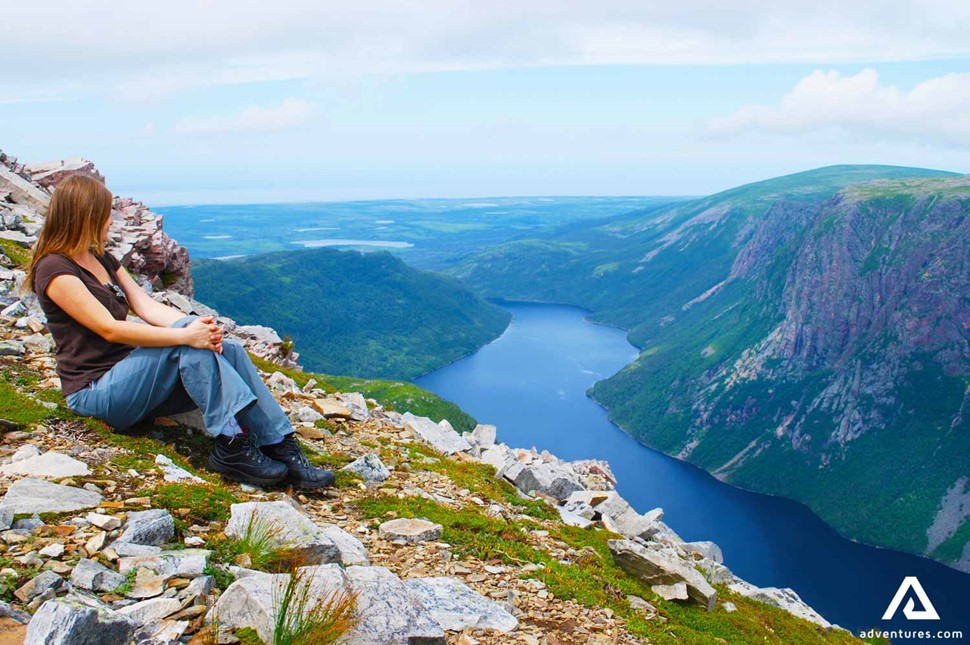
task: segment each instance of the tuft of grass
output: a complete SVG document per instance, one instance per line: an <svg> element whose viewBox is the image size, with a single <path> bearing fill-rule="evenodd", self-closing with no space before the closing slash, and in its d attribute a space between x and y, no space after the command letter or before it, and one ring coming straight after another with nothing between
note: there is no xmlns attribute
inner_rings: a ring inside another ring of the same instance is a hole
<svg viewBox="0 0 970 645"><path fill-rule="evenodd" d="M8 258L14 262L17 267L23 267L29 263L32 254L30 250L11 240L0 239L0 248Z"/></svg>
<svg viewBox="0 0 970 645"><path fill-rule="evenodd" d="M250 627L244 627L234 631L235 636L241 645L265 645L254 628Z"/></svg>
<svg viewBox="0 0 970 645"><path fill-rule="evenodd" d="M341 640L355 625L356 595L342 591L335 591L321 598L316 598L312 591L310 581L305 579L305 569L296 569L289 577L286 584L282 589L274 624L273 645L331 645Z"/></svg>
<svg viewBox="0 0 970 645"><path fill-rule="evenodd" d="M282 528L268 523L258 518L254 511L250 517L243 535L238 538L227 538L210 543L216 561L228 564L235 564L244 555L249 561L247 568L274 573L286 572L304 563L302 556L281 538Z"/></svg>
<svg viewBox="0 0 970 645"><path fill-rule="evenodd" d="M125 573L126 581L115 588L113 593L122 596L126 596L132 589L137 573L137 569L132 569Z"/></svg>

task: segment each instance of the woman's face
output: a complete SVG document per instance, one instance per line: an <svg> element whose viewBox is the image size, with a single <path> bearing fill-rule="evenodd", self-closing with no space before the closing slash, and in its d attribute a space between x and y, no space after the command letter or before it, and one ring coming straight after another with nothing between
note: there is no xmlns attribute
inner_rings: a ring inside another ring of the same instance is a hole
<svg viewBox="0 0 970 645"><path fill-rule="evenodd" d="M108 240L109 231L112 218L108 217L102 229L101 236L101 240L102 244L106 244Z"/></svg>

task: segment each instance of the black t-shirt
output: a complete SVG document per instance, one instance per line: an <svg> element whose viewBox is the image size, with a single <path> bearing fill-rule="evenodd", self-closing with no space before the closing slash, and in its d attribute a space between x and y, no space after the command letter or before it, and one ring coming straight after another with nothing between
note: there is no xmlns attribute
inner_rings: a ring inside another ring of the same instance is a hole
<svg viewBox="0 0 970 645"><path fill-rule="evenodd" d="M78 277L88 289L106 308L116 320L125 320L129 310L128 302L113 290L111 284L119 288L115 276L121 264L112 256L106 252L104 256L96 256L111 277L111 283L103 285L95 276L68 257L60 254L46 255L38 261L34 268L33 289L48 320L48 326L56 345L57 372L61 380L62 391L65 396L83 388L89 383L98 379L131 352L135 347L123 344L111 343L75 320L46 295L46 289L54 278L61 275L72 275Z"/></svg>

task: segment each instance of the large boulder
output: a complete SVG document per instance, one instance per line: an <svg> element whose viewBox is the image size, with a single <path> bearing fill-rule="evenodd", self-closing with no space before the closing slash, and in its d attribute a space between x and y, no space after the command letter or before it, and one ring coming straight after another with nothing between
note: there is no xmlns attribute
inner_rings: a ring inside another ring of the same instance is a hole
<svg viewBox="0 0 970 645"><path fill-rule="evenodd" d="M231 505L231 516L224 531L228 537L242 538L250 531L262 531L278 546L294 549L307 564L321 564L340 561L341 552L339 547L323 528L317 525L304 514L287 501L275 501L271 502L249 502Z"/></svg>
<svg viewBox="0 0 970 645"><path fill-rule="evenodd" d="M110 643L129 643L137 627L133 621L107 608L97 608L66 599L48 600L38 610L29 623L24 645L104 645Z"/></svg>
<svg viewBox="0 0 970 645"><path fill-rule="evenodd" d="M351 589L357 596L356 608L357 624L345 638L347 645L371 645L382 644L407 645L413 643L424 645L444 645L447 641L443 630L416 599L410 594L401 580L386 568L373 566L367 567L348 567L345 571Z"/></svg>
<svg viewBox="0 0 970 645"><path fill-rule="evenodd" d="M437 423L426 417L419 417L406 412L402 417L402 421L406 427L422 438L426 442L430 444L437 452L448 455L458 452L466 452L471 450L471 445L453 429L449 422L445 419Z"/></svg>
<svg viewBox="0 0 970 645"><path fill-rule="evenodd" d="M151 509L145 511L133 512L129 514L122 533L116 542L124 542L142 545L159 545L164 544L172 540L174 536L174 519L166 509Z"/></svg>
<svg viewBox="0 0 970 645"><path fill-rule="evenodd" d="M523 467L513 476L512 481L519 490L528 493L539 493L553 498L560 502L565 501L574 492L584 490L577 474L569 467L562 463L537 461Z"/></svg>
<svg viewBox="0 0 970 645"><path fill-rule="evenodd" d="M25 513L66 512L97 507L104 500L100 494L80 488L65 486L42 480L30 478L24 478L12 483L1 501L0 506L8 508L15 514Z"/></svg>
<svg viewBox="0 0 970 645"><path fill-rule="evenodd" d="M674 585L680 582L686 583L689 599L713 612L716 602L716 591L698 571L680 557L671 549L654 545L647 547L629 540L608 540L608 546L614 559L621 568L628 573L643 580L651 585Z"/></svg>
<svg viewBox="0 0 970 645"><path fill-rule="evenodd" d="M478 629L489 629L507 632L515 630L518 624L517 619L498 603L479 594L458 579L447 577L431 577L427 578L413 578L404 582L408 591L443 629L450 631L461 631L467 628Z"/></svg>

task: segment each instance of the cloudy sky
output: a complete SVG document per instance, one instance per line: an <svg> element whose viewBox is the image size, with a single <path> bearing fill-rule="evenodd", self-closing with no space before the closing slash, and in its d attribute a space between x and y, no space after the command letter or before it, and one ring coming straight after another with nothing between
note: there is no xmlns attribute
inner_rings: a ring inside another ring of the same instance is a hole
<svg viewBox="0 0 970 645"><path fill-rule="evenodd" d="M457 1L375 2L214 0L152 2L47 0L6 5L0 29L4 58L0 75L0 148L26 162L84 155L97 163L115 192L138 197L153 205L459 196L704 194L747 182L829 164L876 163L970 171L970 3L951 0L789 0L721 0Z"/></svg>

